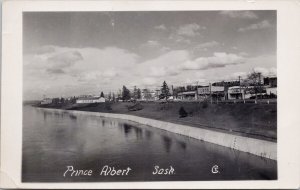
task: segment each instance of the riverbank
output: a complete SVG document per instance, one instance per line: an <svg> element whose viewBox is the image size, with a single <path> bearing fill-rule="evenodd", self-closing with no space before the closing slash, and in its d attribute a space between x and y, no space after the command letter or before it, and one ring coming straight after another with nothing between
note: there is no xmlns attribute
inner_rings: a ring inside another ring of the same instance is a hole
<svg viewBox="0 0 300 190"><path fill-rule="evenodd" d="M45 108L51 112L64 113L66 112L75 116L80 115L96 116L101 117L119 119L127 121L132 121L141 124L157 128L196 139L207 142L219 145L233 149L248 153L273 160L277 160L277 143L269 141L240 136L241 135L236 135L199 128L167 122L146 118L131 115L110 113L93 112L85 111L70 110L54 109L49 109Z"/></svg>
<svg viewBox="0 0 300 190"><path fill-rule="evenodd" d="M170 102L166 103L154 102L141 102L139 106L135 107L139 109L127 109L130 108L134 108L134 103L126 102L104 102L106 103L90 104L80 104L58 105L53 105L41 106L47 108L53 108L69 110L87 111L94 112L111 113L131 115L136 116L183 125L186 125L197 128L207 129L220 132L247 137L275 142L277 141L277 104L216 104L187 102ZM185 117L180 117L179 110L182 106L188 115Z"/></svg>

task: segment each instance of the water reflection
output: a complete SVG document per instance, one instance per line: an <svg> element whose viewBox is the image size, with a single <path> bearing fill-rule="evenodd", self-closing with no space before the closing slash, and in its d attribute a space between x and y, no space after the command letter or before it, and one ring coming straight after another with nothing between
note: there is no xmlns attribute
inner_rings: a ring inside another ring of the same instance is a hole
<svg viewBox="0 0 300 190"><path fill-rule="evenodd" d="M168 137L163 135L162 138L163 144L166 152L169 153L172 145L172 139Z"/></svg>
<svg viewBox="0 0 300 190"><path fill-rule="evenodd" d="M147 130L145 130L145 136L147 140L151 140L152 136L153 135L151 131Z"/></svg>
<svg viewBox="0 0 300 190"><path fill-rule="evenodd" d="M23 144L22 177L22 181L33 182L104 181L128 181L154 180L158 181L171 180L183 181L186 180L226 180L277 179L277 163L273 161L230 149L186 137L151 127L128 121L84 115L80 115L39 110L29 107L24 107L23 115ZM101 178L97 175L87 178L63 178L61 177L66 165L73 165L79 168L86 168L98 171L100 166L107 164L120 167L129 167L133 168L135 172L126 177L113 177ZM171 165L176 169L176 175L170 176L153 176L151 173L154 164L156 164L167 167ZM221 168L221 172L218 176L210 174L211 166L216 164Z"/></svg>
<svg viewBox="0 0 300 190"><path fill-rule="evenodd" d="M77 116L72 114L69 114L70 119L75 120L77 120Z"/></svg>
<svg viewBox="0 0 300 190"><path fill-rule="evenodd" d="M179 141L177 141L178 144L180 148L183 148L181 149L185 150L187 146L185 142Z"/></svg>
<svg viewBox="0 0 300 190"><path fill-rule="evenodd" d="M124 123L126 124L120 125L123 127L125 136L127 137L130 132L131 134L132 126L131 125Z"/></svg>
<svg viewBox="0 0 300 190"><path fill-rule="evenodd" d="M142 129L137 127L133 127L136 135L136 139L142 139L142 133L143 133Z"/></svg>

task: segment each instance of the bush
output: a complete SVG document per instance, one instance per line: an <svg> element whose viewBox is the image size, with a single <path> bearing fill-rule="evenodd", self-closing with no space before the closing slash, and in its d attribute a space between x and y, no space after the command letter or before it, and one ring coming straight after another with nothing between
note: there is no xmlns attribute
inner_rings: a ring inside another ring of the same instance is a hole
<svg viewBox="0 0 300 190"><path fill-rule="evenodd" d="M135 104L131 106L127 106L128 110L131 111L136 111L144 109L143 108L143 106L138 102L136 103Z"/></svg>
<svg viewBox="0 0 300 190"><path fill-rule="evenodd" d="M187 113L183 107L181 106L179 110L179 114L180 118L187 117L188 114Z"/></svg>

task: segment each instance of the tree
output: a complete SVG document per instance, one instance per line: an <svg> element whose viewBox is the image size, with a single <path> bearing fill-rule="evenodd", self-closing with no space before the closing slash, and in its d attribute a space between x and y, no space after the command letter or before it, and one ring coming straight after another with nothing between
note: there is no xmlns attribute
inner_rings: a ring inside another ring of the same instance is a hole
<svg viewBox="0 0 300 190"><path fill-rule="evenodd" d="M112 99L114 103L116 101L115 94L114 92L112 95Z"/></svg>
<svg viewBox="0 0 300 190"><path fill-rule="evenodd" d="M167 100L170 95L171 95L169 89L168 85L167 85L166 81L164 81L162 86L161 89L161 93L159 98L162 99L166 98L165 99Z"/></svg>
<svg viewBox="0 0 300 190"><path fill-rule="evenodd" d="M100 97L103 97L104 99L104 94L105 93L101 92Z"/></svg>
<svg viewBox="0 0 300 190"><path fill-rule="evenodd" d="M183 107L181 106L179 110L179 114L180 118L185 117L187 117L188 114L187 113Z"/></svg>
<svg viewBox="0 0 300 190"><path fill-rule="evenodd" d="M138 94L136 86L134 86L133 95L134 100L138 99L138 96L137 98Z"/></svg>
<svg viewBox="0 0 300 190"><path fill-rule="evenodd" d="M137 90L137 99L141 99L141 91L139 87Z"/></svg>
<svg viewBox="0 0 300 190"><path fill-rule="evenodd" d="M130 100L131 97L129 89L126 88L126 86L123 86L122 95L122 99L123 101L128 100Z"/></svg>
<svg viewBox="0 0 300 190"><path fill-rule="evenodd" d="M261 82L262 74L260 72L256 72L254 71L248 75L246 79L242 82L241 86L244 86L246 89L246 91L250 91L250 93L254 93L257 99L257 94L260 93L261 93L265 90L264 89Z"/></svg>
<svg viewBox="0 0 300 190"><path fill-rule="evenodd" d="M112 99L112 95L111 91L108 95L108 100L111 101Z"/></svg>

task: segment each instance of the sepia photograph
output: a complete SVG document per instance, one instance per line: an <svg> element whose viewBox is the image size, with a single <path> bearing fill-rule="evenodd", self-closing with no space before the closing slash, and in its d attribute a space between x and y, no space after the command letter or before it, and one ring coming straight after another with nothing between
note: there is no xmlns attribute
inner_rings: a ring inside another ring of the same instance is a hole
<svg viewBox="0 0 300 190"><path fill-rule="evenodd" d="M21 183L57 182L102 182L181 181L215 181L278 180L277 146L277 10L196 10L194 11L90 11L58 12L50 11L38 12L28 11L22 13L23 79L22 157L21 174Z"/></svg>

